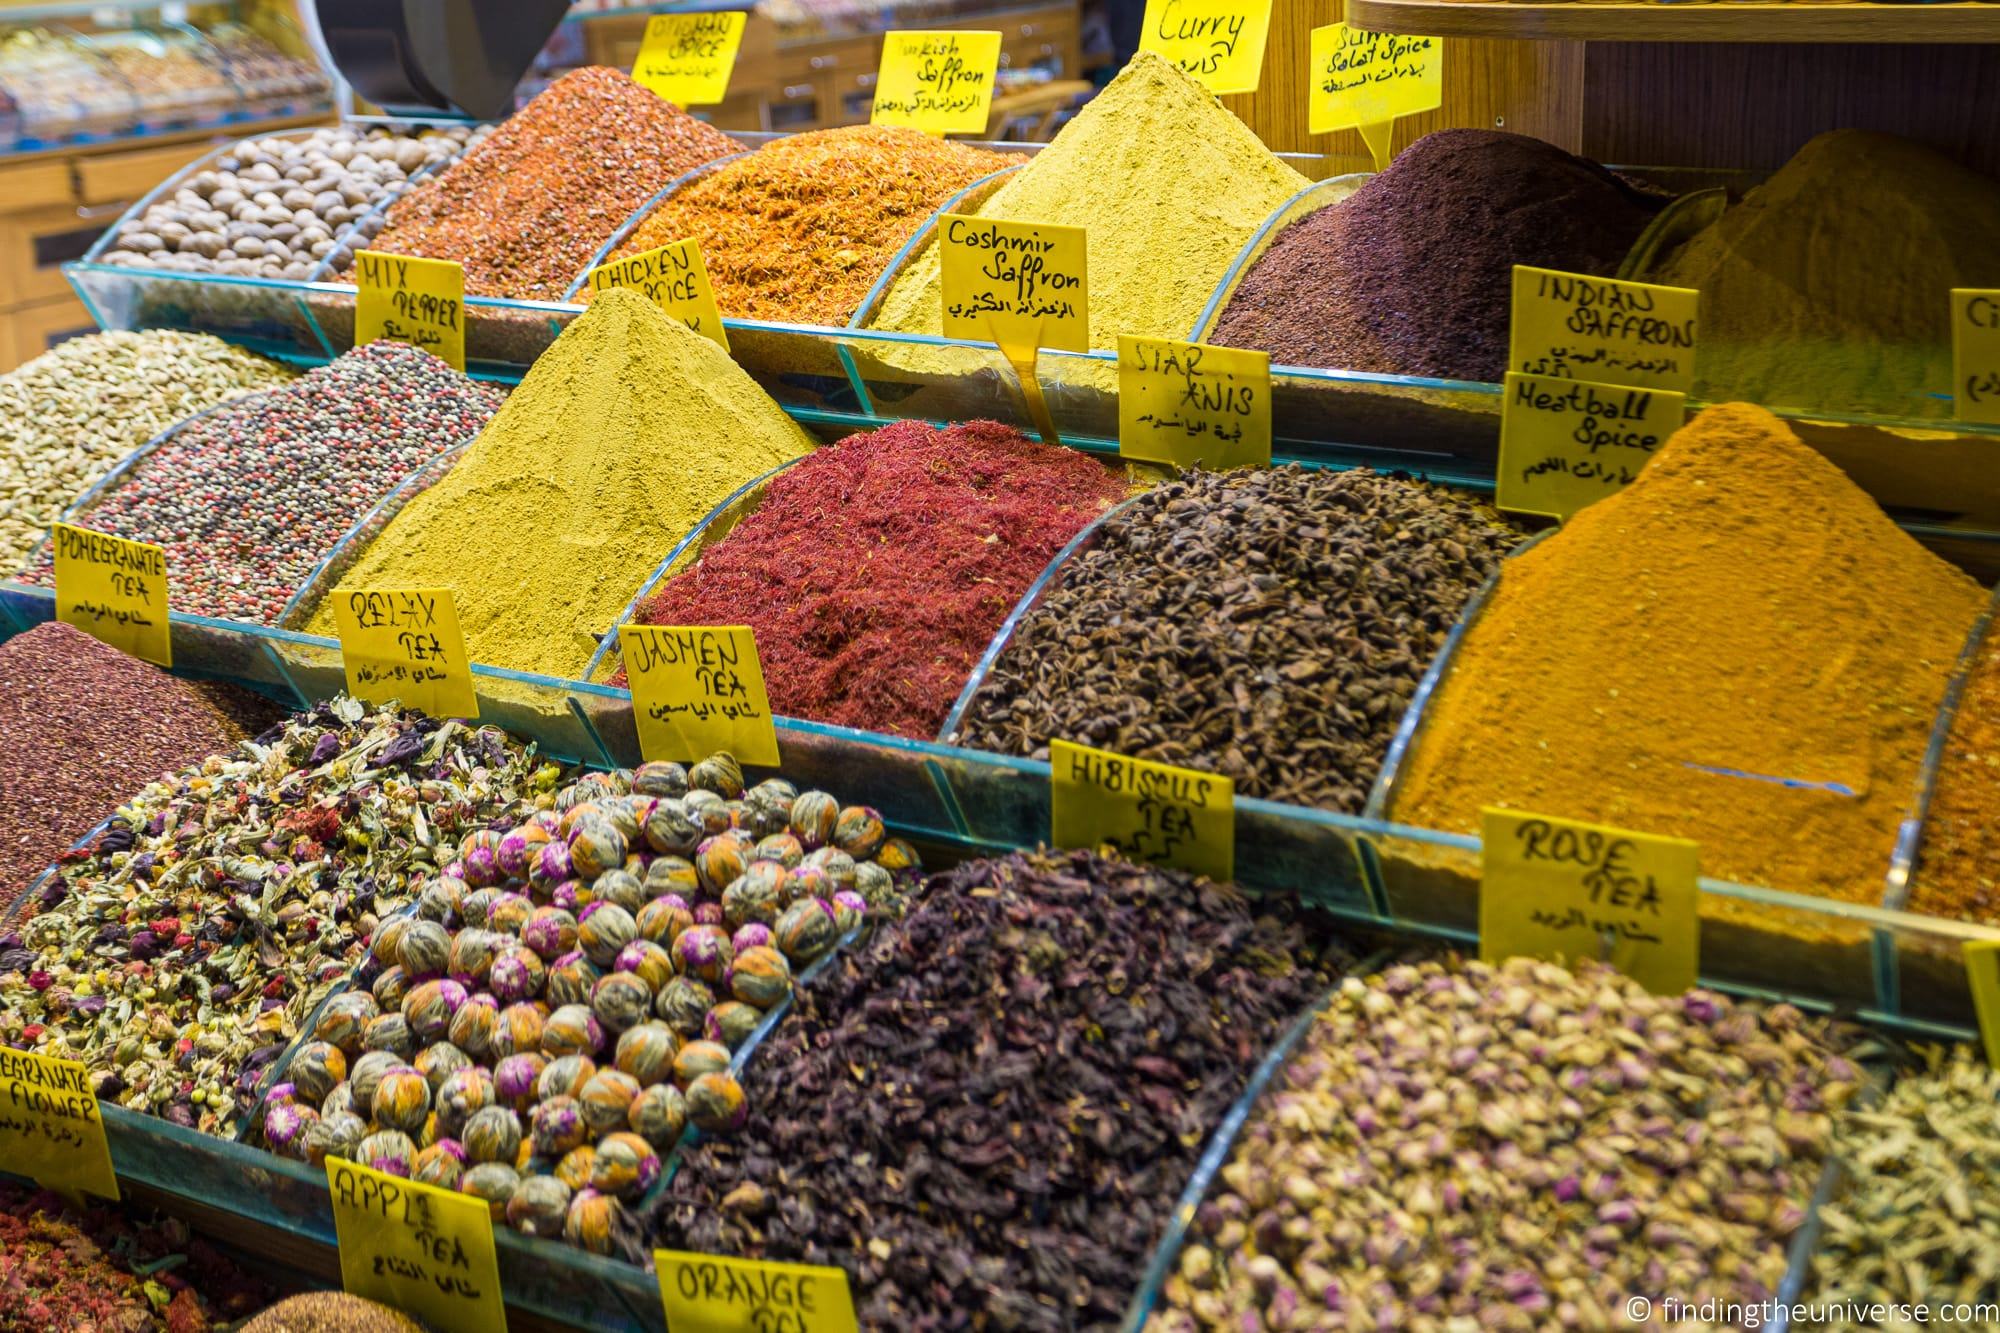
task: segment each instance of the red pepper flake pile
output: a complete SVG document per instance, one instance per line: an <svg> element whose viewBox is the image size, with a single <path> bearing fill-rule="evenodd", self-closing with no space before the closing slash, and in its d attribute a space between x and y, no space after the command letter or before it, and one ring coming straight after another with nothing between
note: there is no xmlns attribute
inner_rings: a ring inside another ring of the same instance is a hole
<svg viewBox="0 0 2000 1333"><path fill-rule="evenodd" d="M663 583L645 605L639 620L660 625L752 625L774 710L792 717L933 739L979 657L1013 606L1066 541L1125 493L1122 477L1088 455L1037 443L996 422L972 422L940 431L921 422L906 421L821 449L773 480L760 506L694 564Z"/></svg>

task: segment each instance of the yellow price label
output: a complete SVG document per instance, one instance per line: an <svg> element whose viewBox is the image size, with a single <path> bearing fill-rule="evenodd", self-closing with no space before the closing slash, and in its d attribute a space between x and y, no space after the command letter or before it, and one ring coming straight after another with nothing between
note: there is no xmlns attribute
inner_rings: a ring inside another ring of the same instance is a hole
<svg viewBox="0 0 2000 1333"><path fill-rule="evenodd" d="M1502 425L1496 505L1504 510L1566 518L1630 484L1666 440L1682 425L1685 415L1685 394L1510 372L1503 386Z"/></svg>
<svg viewBox="0 0 2000 1333"><path fill-rule="evenodd" d="M119 650L164 667L172 667L168 580L163 547L57 522L52 529L57 619L84 631Z"/></svg>
<svg viewBox="0 0 2000 1333"><path fill-rule="evenodd" d="M1953 360L1953 400L1957 420L2000 425L2000 290L1951 289L1950 300Z"/></svg>
<svg viewBox="0 0 2000 1333"><path fill-rule="evenodd" d="M836 1268L662 1250L655 1250L654 1259L668 1326L675 1333L860 1333L846 1272Z"/></svg>
<svg viewBox="0 0 2000 1333"><path fill-rule="evenodd" d="M1254 93L1260 85L1272 9L1271 0L1147 0L1139 47L1171 60L1215 94Z"/></svg>
<svg viewBox="0 0 2000 1333"><path fill-rule="evenodd" d="M908 31L886 33L869 117L872 124L914 129L934 135L982 133L987 126L997 78L1002 35L999 31Z"/></svg>
<svg viewBox="0 0 2000 1333"><path fill-rule="evenodd" d="M464 270L460 263L363 250L356 253L356 346L382 339L406 343L436 355L461 372L465 371Z"/></svg>
<svg viewBox="0 0 2000 1333"><path fill-rule="evenodd" d="M728 751L744 764L775 767L780 759L774 721L752 629L746 626L694 627L625 624L619 627L621 652L627 673L641 753L649 761L695 762L717 751Z"/></svg>
<svg viewBox="0 0 2000 1333"><path fill-rule="evenodd" d="M948 213L939 224L944 336L1018 346L1081 352L1090 351L1086 228L1053 224L1006 221Z"/></svg>
<svg viewBox="0 0 2000 1333"><path fill-rule="evenodd" d="M348 691L356 699L376 703L397 702L435 717L477 718L478 702L451 588L419 588L411 589L370 589L334 595L334 609Z"/></svg>
<svg viewBox="0 0 2000 1333"><path fill-rule="evenodd" d="M1436 109L1443 103L1443 49L1441 39L1427 36L1372 33L1337 23L1313 29L1309 41L1310 78L1308 92L1309 132L1315 135L1353 128L1360 131L1380 171L1390 160L1390 134L1396 118Z"/></svg>
<svg viewBox="0 0 2000 1333"><path fill-rule="evenodd" d="M2000 1069L2000 940L1966 941L1963 946L1963 956L1986 1056L1991 1066Z"/></svg>
<svg viewBox="0 0 2000 1333"><path fill-rule="evenodd" d="M1226 468L1271 463L1272 443L1270 360L1267 352L1121 334L1119 341L1119 443L1121 457L1188 467Z"/></svg>
<svg viewBox="0 0 2000 1333"><path fill-rule="evenodd" d="M716 104L724 101L747 23L747 11L655 15L649 19L633 69L634 80L666 100L683 106Z"/></svg>
<svg viewBox="0 0 2000 1333"><path fill-rule="evenodd" d="M1587 276L1517 265L1513 269L1508 369L1526 374L1689 392L1693 391L1699 290Z"/></svg>
<svg viewBox="0 0 2000 1333"><path fill-rule="evenodd" d="M83 1063L0 1047L0 1169L29 1177L52 1189L86 1192L117 1201L120 1197L98 1101Z"/></svg>
<svg viewBox="0 0 2000 1333"><path fill-rule="evenodd" d="M408 1180L336 1157L324 1160L334 1214L343 1285L348 1293L392 1306L437 1329L472 1333L505 1333L506 1321L490 1204L472 1196Z"/></svg>
<svg viewBox="0 0 2000 1333"><path fill-rule="evenodd" d="M606 263L590 271L589 280L593 292L621 286L638 291L690 329L717 342L726 352L730 345L698 241L687 239Z"/></svg>
<svg viewBox="0 0 2000 1333"><path fill-rule="evenodd" d="M1676 994L1696 985L1698 970L1698 845L1691 841L1489 807L1482 811L1482 882L1479 919L1481 959L1492 963L1517 955L1574 961L1591 957L1609 963L1657 994Z"/></svg>
<svg viewBox="0 0 2000 1333"><path fill-rule="evenodd" d="M1093 848L1107 843L1130 859L1187 870L1222 882L1233 878L1234 824L1234 780L1216 774L1166 765L1054 739L1050 744L1052 775L1052 841L1056 846Z"/></svg>

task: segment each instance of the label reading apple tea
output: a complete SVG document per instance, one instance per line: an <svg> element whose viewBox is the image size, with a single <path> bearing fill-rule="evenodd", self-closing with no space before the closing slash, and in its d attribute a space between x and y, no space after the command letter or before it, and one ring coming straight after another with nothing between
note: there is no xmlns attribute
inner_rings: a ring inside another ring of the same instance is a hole
<svg viewBox="0 0 2000 1333"><path fill-rule="evenodd" d="M1128 335L1119 336L1119 443L1121 457L1191 467L1268 466L1271 460L1272 432L1270 357L1266 352Z"/></svg>
<svg viewBox="0 0 2000 1333"><path fill-rule="evenodd" d="M1107 843L1129 859L1191 871L1225 882L1233 878L1234 820L1234 781L1221 775L1143 760L1056 739L1049 744L1052 773L1051 840L1056 846L1094 848Z"/></svg>
<svg viewBox="0 0 2000 1333"><path fill-rule="evenodd" d="M397 1177L334 1156L324 1161L332 1201L343 1284L347 1293L391 1306L436 1328L473 1333L505 1333L507 1325L490 1210L486 1200Z"/></svg>
<svg viewBox="0 0 2000 1333"><path fill-rule="evenodd" d="M58 522L52 527L56 618L126 653L166 668L172 666L169 590L162 547Z"/></svg>
<svg viewBox="0 0 2000 1333"><path fill-rule="evenodd" d="M465 371L464 270L460 263L363 250L356 253L355 269L357 288L354 343L356 347L382 339L406 343L438 356L460 372Z"/></svg>
<svg viewBox="0 0 2000 1333"><path fill-rule="evenodd" d="M333 605L348 690L354 698L373 703L397 702L439 718L477 718L478 703L452 593L450 588L367 589L333 597Z"/></svg>
<svg viewBox="0 0 2000 1333"><path fill-rule="evenodd" d="M1139 49L1154 52L1172 61L1216 95L1255 92L1260 84L1272 10L1271 0L1147 0Z"/></svg>
<svg viewBox="0 0 2000 1333"><path fill-rule="evenodd" d="M997 78L1002 35L999 31L910 31L886 33L871 109L871 124L914 129L934 135L982 133L987 126Z"/></svg>

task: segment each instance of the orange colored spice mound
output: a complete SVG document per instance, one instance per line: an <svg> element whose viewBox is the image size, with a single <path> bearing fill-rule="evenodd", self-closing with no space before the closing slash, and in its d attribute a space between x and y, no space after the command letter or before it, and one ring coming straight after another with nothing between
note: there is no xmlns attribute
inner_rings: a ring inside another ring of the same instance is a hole
<svg viewBox="0 0 2000 1333"><path fill-rule="evenodd" d="M2000 640L1989 637L1966 683L1946 746L1925 821L1914 883L1908 904L1909 911L2000 926Z"/></svg>

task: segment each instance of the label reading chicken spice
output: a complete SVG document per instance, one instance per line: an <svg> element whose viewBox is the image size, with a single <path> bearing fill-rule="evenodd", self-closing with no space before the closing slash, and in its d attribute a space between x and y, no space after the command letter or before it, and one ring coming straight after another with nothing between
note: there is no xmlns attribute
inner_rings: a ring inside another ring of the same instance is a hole
<svg viewBox="0 0 2000 1333"><path fill-rule="evenodd" d="M401 1178L331 1156L324 1161L333 1207L344 1289L349 1293L394 1307L436 1328L481 1333L504 1333L507 1326L489 1204L482 1199Z"/></svg>
<svg viewBox="0 0 2000 1333"><path fill-rule="evenodd" d="M1685 414L1685 394L1509 372L1503 387L1502 429L1496 502L1501 510L1548 515L1563 519L1630 484L1667 439L1682 425Z"/></svg>
<svg viewBox="0 0 2000 1333"><path fill-rule="evenodd" d="M83 1063L0 1048L0 1170L26 1176L49 1188L86 1192L116 1201L120 1196L98 1102Z"/></svg>
<svg viewBox="0 0 2000 1333"><path fill-rule="evenodd" d="M1215 94L1255 93L1260 83L1272 8L1271 0L1147 0L1139 48L1157 53L1172 61Z"/></svg>
<svg viewBox="0 0 2000 1333"><path fill-rule="evenodd" d="M1479 922L1481 959L1494 963L1518 955L1570 961L1596 959L1614 966L1657 994L1679 994L1696 984L1698 968L1698 847L1695 842L1496 808L1482 809L1482 881Z"/></svg>
<svg viewBox="0 0 2000 1333"><path fill-rule="evenodd" d="M1953 360L1953 402L1957 420L2000 425L2000 290L1953 289L1950 293Z"/></svg>
<svg viewBox="0 0 2000 1333"><path fill-rule="evenodd" d="M1050 742L1052 793L1052 843L1061 847L1095 848L1107 843L1131 860L1187 870L1222 881L1233 878L1234 822L1234 784L1231 778L1117 754L1056 739Z"/></svg>
<svg viewBox="0 0 2000 1333"><path fill-rule="evenodd" d="M2000 1070L2000 940L1966 941L1963 947L1963 955L1987 1059L1992 1067Z"/></svg>
<svg viewBox="0 0 2000 1333"><path fill-rule="evenodd" d="M655 1250L654 1259L668 1326L675 1333L859 1333L846 1272L838 1268L670 1251Z"/></svg>
<svg viewBox="0 0 2000 1333"><path fill-rule="evenodd" d="M1352 128L1358 130L1369 148L1378 171L1388 167L1392 127L1396 118L1439 108L1442 103L1442 43L1435 37L1367 32L1338 23L1313 29L1310 36L1309 132L1319 134Z"/></svg>
<svg viewBox="0 0 2000 1333"><path fill-rule="evenodd" d="M748 765L776 766L780 759L775 728L753 630L746 626L659 626L626 624L619 627L620 645L629 685L641 752L648 761L690 762L724 749Z"/></svg>
<svg viewBox="0 0 2000 1333"><path fill-rule="evenodd" d="M335 596L333 606L349 693L359 700L376 703L398 702L436 717L477 718L478 703L451 588L418 588L360 590Z"/></svg>
<svg viewBox="0 0 2000 1333"><path fill-rule="evenodd" d="M464 270L460 263L363 250L356 254L354 274L357 285L355 346L382 339L406 343L436 355L461 372L465 371Z"/></svg>
<svg viewBox="0 0 2000 1333"><path fill-rule="evenodd" d="M886 33L871 107L871 123L892 128L909 128L936 135L981 133L986 129L996 82L1002 35L999 31L908 31Z"/></svg>
<svg viewBox="0 0 2000 1333"><path fill-rule="evenodd" d="M627 287L639 292L687 327L718 343L726 352L730 346L698 241L687 239L612 261L591 270L589 280L592 291L599 292L612 287Z"/></svg>
<svg viewBox="0 0 2000 1333"><path fill-rule="evenodd" d="M84 631L115 648L166 668L172 666L169 590L162 547L57 522L52 529L57 619Z"/></svg>
<svg viewBox="0 0 2000 1333"><path fill-rule="evenodd" d="M1270 358L1267 352L1128 335L1119 336L1119 443L1121 457L1185 467L1225 468L1270 465L1272 442Z"/></svg>
<svg viewBox="0 0 2000 1333"><path fill-rule="evenodd" d="M682 107L715 104L724 101L747 22L747 11L655 15L649 19L633 70L634 80L666 100Z"/></svg>
<svg viewBox="0 0 2000 1333"><path fill-rule="evenodd" d="M1699 291L1515 265L1513 269L1508 369L1526 374L1688 392L1693 388Z"/></svg>

